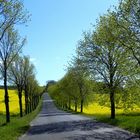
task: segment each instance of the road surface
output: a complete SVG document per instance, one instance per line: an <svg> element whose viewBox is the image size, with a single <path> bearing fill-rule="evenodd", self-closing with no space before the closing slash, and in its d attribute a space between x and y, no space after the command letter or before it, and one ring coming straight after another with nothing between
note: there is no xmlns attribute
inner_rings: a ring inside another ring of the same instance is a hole
<svg viewBox="0 0 140 140"><path fill-rule="evenodd" d="M19 140L140 140L139 138L136 138L136 136L127 131L104 123L98 122L95 120L91 120L90 118L79 115L68 113L67 113L56 108L53 102L47 93L46 92L43 96L43 104L41 112L38 115L30 124L31 126L27 133L20 137Z"/></svg>

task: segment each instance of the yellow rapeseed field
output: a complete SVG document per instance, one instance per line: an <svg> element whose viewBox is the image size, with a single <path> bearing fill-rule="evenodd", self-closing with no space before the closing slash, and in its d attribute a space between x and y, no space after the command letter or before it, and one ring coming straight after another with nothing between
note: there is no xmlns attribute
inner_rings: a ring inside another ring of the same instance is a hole
<svg viewBox="0 0 140 140"><path fill-rule="evenodd" d="M108 107L102 106L97 103L93 103L89 104L86 108L85 106L83 112L87 114L95 114L106 115L110 114L110 108ZM116 113L118 114L123 113L123 109L116 109Z"/></svg>
<svg viewBox="0 0 140 140"><path fill-rule="evenodd" d="M99 105L99 103L95 102L94 103L90 103L89 105L84 107L83 109L83 113L87 114L91 114L94 115L92 114L97 115L106 115L110 114L110 108L108 107ZM123 113L123 109L116 109L116 113L119 114ZM79 111L77 112L80 112L80 108L76 109ZM72 108L74 111L74 106Z"/></svg>
<svg viewBox="0 0 140 140"><path fill-rule="evenodd" d="M16 90L8 90L9 96L9 104L10 112L11 114L15 114L19 113L19 106L18 99L18 95ZM5 113L5 109L4 96L4 90L2 89L0 89L0 111L1 113ZM23 97L23 110L24 108L24 95Z"/></svg>

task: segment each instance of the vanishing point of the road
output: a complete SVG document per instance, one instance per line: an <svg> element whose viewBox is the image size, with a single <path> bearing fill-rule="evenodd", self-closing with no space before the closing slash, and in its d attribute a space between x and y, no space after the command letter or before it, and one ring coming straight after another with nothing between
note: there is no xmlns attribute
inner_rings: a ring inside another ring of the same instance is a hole
<svg viewBox="0 0 140 140"><path fill-rule="evenodd" d="M46 92L43 96L43 103L41 112L38 115L31 123L31 126L29 130L23 136L18 139L21 140L140 140L138 137L131 133L122 129L103 123L97 121L90 118L75 114L68 113L57 109L52 100Z"/></svg>

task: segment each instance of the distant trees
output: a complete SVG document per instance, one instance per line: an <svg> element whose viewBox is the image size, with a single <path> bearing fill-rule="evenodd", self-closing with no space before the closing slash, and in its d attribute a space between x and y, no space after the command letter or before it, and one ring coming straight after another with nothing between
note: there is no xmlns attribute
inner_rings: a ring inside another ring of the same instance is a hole
<svg viewBox="0 0 140 140"><path fill-rule="evenodd" d="M87 104L89 100L88 96L89 97L91 89L90 84L90 80L88 76L86 78L86 75L81 67L80 62L77 58L74 63L73 61L73 65L71 65L68 67L68 71L66 75L58 82L56 84L49 87L48 86L48 91L51 95L62 108L72 109L70 108L74 107L74 109L76 112L78 108L80 108L80 112L83 112L83 108L86 102ZM55 90L51 89L54 88Z"/></svg>
<svg viewBox="0 0 140 140"><path fill-rule="evenodd" d="M26 113L30 113L31 112L35 109L38 104L40 96L41 91L40 91L38 82L37 81L35 78L35 75L30 75L28 78L28 85L26 85L27 89L28 89L28 93L26 93L26 97L28 94L28 103L25 109L26 109Z"/></svg>
<svg viewBox="0 0 140 140"><path fill-rule="evenodd" d="M53 80L50 80L46 82L46 86L44 90L44 92L47 92L48 91L48 87L51 85L55 84L57 82Z"/></svg>
<svg viewBox="0 0 140 140"><path fill-rule="evenodd" d="M23 74L24 80L24 88L25 104L25 114L27 114L31 112L31 111L35 109L39 101L40 95L40 93L43 91L40 91L39 85L35 77L35 70L34 66L30 61L29 57L25 56L23 60L24 60L24 70Z"/></svg>
<svg viewBox="0 0 140 140"><path fill-rule="evenodd" d="M90 80L82 64L80 59L76 58L73 63L73 64L74 65L69 67L70 78L72 77L74 78L72 78L73 80L73 81L75 84L77 88L78 95L77 97L80 102L80 112L83 112L83 106L86 99L91 91L90 88ZM76 104L76 101L75 102Z"/></svg>

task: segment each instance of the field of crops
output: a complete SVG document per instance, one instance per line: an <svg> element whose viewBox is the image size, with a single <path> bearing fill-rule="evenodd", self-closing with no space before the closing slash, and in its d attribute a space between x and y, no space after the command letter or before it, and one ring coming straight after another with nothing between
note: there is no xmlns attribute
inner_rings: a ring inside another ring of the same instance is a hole
<svg viewBox="0 0 140 140"><path fill-rule="evenodd" d="M84 107L83 112L87 114L98 114L105 115L110 114L110 108L105 106L102 106L97 103L92 103L90 104L86 107ZM124 110L120 109L115 110L117 111L117 114L123 113L123 111Z"/></svg>
<svg viewBox="0 0 140 140"><path fill-rule="evenodd" d="M105 105L101 105L97 102L99 101L94 101L90 103L89 104L84 106L83 111L84 114L93 115L101 115L110 116L111 110L110 112L110 107L109 107ZM117 115L124 114L134 114L138 113L139 115L140 111L140 107L136 106L132 109L134 110L131 110L129 107L126 111L123 107L121 108L116 108L115 110ZM80 112L80 106L77 111ZM74 110L74 106L72 106L73 111ZM109 105L109 102L108 103Z"/></svg>
<svg viewBox="0 0 140 140"><path fill-rule="evenodd" d="M10 112L11 114L15 114L19 113L19 106L18 99L18 95L16 90L8 90L9 96L9 104ZM5 109L4 96L4 90L2 89L0 89L0 113L5 113ZM24 95L23 97L23 109L24 107Z"/></svg>
<svg viewBox="0 0 140 140"><path fill-rule="evenodd" d="M111 111L110 110L110 105L109 94L105 94L101 95L95 94L94 97L90 97L94 99L93 100L89 102L87 106L85 104L83 111L83 113L87 114L102 115L110 115ZM134 101L132 100L134 99L129 98L129 100L125 102L122 102L121 95L122 94L117 94L115 97L116 102L115 103L116 108L115 110L117 115L123 114L136 113L140 113L140 106L136 105ZM123 107L125 106L127 105L127 107Z"/></svg>

